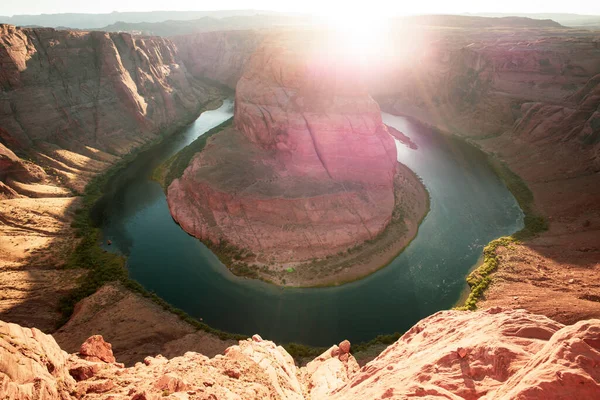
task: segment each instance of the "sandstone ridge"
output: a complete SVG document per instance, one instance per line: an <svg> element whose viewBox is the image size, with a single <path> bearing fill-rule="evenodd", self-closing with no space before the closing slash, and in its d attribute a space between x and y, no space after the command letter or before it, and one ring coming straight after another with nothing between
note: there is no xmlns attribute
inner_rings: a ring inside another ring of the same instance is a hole
<svg viewBox="0 0 600 400"><path fill-rule="evenodd" d="M170 359L161 356L149 357L129 369L115 361L110 345L99 336L93 336L82 345L79 353L68 354L60 349L52 337L36 330L0 321L0 393L5 397L22 400L53 399L221 399L403 399L407 398L448 399L591 399L600 397L600 320L582 321L568 327L544 317L519 310L506 311L496 308L477 312L442 311L421 321L372 361L360 368L350 351L350 343L346 341L332 347L303 367L298 367L285 349L257 335L225 350L224 354L211 358L192 352Z"/></svg>

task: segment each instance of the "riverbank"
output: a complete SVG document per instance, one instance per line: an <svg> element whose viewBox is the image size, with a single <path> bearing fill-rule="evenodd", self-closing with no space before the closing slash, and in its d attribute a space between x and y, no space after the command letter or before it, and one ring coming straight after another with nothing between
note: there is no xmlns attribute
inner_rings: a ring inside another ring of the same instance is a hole
<svg viewBox="0 0 600 400"><path fill-rule="evenodd" d="M102 248L128 254L128 272L148 290L155 290L159 296L209 325L230 332L257 333L284 343L295 341L320 346L346 338L356 343L367 341L380 334L402 331L413 322L440 309L449 307L449 297L458 290L456 273L450 273L467 254L472 258L476 253L470 244L482 234L489 238L490 228L472 230L463 216L490 221L491 231L511 232L501 227L514 224L506 215L517 217L512 197L485 163L485 157L479 150L471 151L458 141L452 143L436 135L419 135L419 128L404 127L400 121L389 121L408 134L420 145L418 153L400 144L398 152L412 170L423 173L423 178L432 185L432 214L419 227L423 234L387 268L355 284L323 289L283 289L254 280L236 278L224 268L212 252L177 226L172 219L161 188L149 178L156 167L199 136L227 119L230 112L225 109L205 114L175 140L144 153L115 177L96 209L96 216L101 219L105 239L111 239L113 244ZM390 301L396 303L390 308L406 325L372 320L372 310L385 310ZM314 354L314 347L291 344L292 352L297 355ZM445 294L434 288L451 281L453 289ZM481 187L492 189L495 197L481 196ZM306 326L321 326L318 337L313 336L313 331ZM462 226L465 237L449 234ZM349 304L354 311L351 319L343 312ZM464 248L464 252L452 251L457 246ZM363 334L352 328L358 323ZM450 261L446 268L439 268L446 260ZM474 185L465 185L464 176ZM434 300L442 293L442 300Z"/></svg>
<svg viewBox="0 0 600 400"><path fill-rule="evenodd" d="M506 247L519 243L523 240L529 239L548 229L548 224L545 218L536 211L533 193L523 179L511 170L507 164L485 150L476 142L472 139L463 137L455 133L451 133L436 126L430 121L426 122L416 117L409 115L401 115L419 124L425 126L436 131L442 135L447 135L462 141L484 152L487 156L487 161L495 173L515 198L524 214L524 227L520 230L511 235L498 238L488 243L483 249L482 257L465 278L469 288L467 292L462 293L456 305L455 309L472 310L477 309L477 302L483 297L485 292L492 282L491 276L498 268L497 250L501 247Z"/></svg>
<svg viewBox="0 0 600 400"><path fill-rule="evenodd" d="M524 228L512 235L499 238L490 242L484 249L481 263L465 278L469 286L468 295L460 296L463 301L456 304L457 308L469 310L499 306L509 308L524 308L532 312L542 314L566 324L574 323L579 320L600 317L600 296L594 283L600 268L597 255L600 251L598 224L593 222L596 214L600 192L594 174L582 170L577 174L578 166L565 176L564 171L554 176L552 171L559 163L550 168L539 162L539 154L544 153L547 159L553 158L557 153L551 146L536 148L516 137L510 130L502 135L486 135L478 137L463 137L458 133L436 128L435 120L428 120L421 112L407 117L451 136L460 138L485 152L493 169L514 196L524 213ZM567 146L561 151L566 152L571 146ZM585 210L586 217L578 215Z"/></svg>
<svg viewBox="0 0 600 400"><path fill-rule="evenodd" d="M104 285L111 282L119 282L127 289L151 300L160 306L165 310L180 316L183 320L195 327L217 336L222 339L242 339L246 336L226 333L212 328L189 316L182 311L175 308L156 295L148 291L135 281L129 279L124 256L104 250L100 245L103 241L101 230L97 227L92 218L92 209L114 177L142 153L160 145L174 134L180 131L199 117L195 116L163 133L155 140L131 152L107 170L97 176L87 185L83 194L80 207L75 211L75 217L71 224L76 230L75 236L79 238L78 243L74 250L69 256L65 264L64 269L85 269L89 271L80 278L79 286L66 296L62 297L60 301L60 308L63 318L57 326L61 326L69 320L78 302L93 294ZM217 108L222 104L222 100L206 106L200 113Z"/></svg>
<svg viewBox="0 0 600 400"><path fill-rule="evenodd" d="M421 223L430 210L430 200L428 192L419 177L407 167L398 162L394 185L395 195L395 205L390 222L384 230L374 239L358 244L344 252L322 258L315 258L309 262L302 263L294 262L275 264L263 260L259 254L246 258L236 259L238 254L244 254L243 250L230 246L216 246L211 243L205 243L235 275L257 279L282 287L315 288L322 288L342 285L363 279L389 265L415 238Z"/></svg>

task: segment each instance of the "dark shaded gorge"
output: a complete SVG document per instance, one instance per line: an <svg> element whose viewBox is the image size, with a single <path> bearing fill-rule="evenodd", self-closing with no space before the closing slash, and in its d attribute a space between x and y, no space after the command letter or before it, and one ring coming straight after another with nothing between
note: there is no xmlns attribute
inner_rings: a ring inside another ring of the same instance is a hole
<svg viewBox="0 0 600 400"><path fill-rule="evenodd" d="M327 346L344 338L356 342L369 340L379 334L405 331L422 318L440 310L452 307L465 287L465 276L481 254L482 247L492 239L515 232L523 226L523 215L514 198L488 165L486 154L460 140L438 134L406 119L383 113L384 122L405 133L418 145L418 151L398 144L398 158L421 177L431 196L431 209L411 244L387 267L359 281L337 287L308 289L282 288L261 282L234 277L201 242L185 233L171 218L163 189L149 177L155 167L205 132L234 115L232 100L227 100L219 109L205 112L191 125L159 145L141 154L111 181L110 188L96 206L95 213L102 227L105 238L114 243L106 249L127 254L130 276L175 306L219 329L248 335L258 333L266 338L280 342L299 342L312 345Z"/></svg>

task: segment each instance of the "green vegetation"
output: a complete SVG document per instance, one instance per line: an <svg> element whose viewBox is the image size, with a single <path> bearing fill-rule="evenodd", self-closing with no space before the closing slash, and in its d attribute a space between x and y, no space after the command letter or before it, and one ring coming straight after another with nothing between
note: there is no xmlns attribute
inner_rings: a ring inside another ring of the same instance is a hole
<svg viewBox="0 0 600 400"><path fill-rule="evenodd" d="M517 240L523 240L534 236L548 229L548 225L546 219L541 215L536 212L534 204L534 198L533 194L525 182L503 162L489 156L490 163L495 172L514 196L524 213L524 228L511 236Z"/></svg>
<svg viewBox="0 0 600 400"><path fill-rule="evenodd" d="M387 346L394 343L403 335L397 332L396 333L387 335L378 335L373 339L367 342L362 342L357 345L353 345L351 348L353 354L367 351L371 347L379 345L385 345Z"/></svg>
<svg viewBox="0 0 600 400"><path fill-rule="evenodd" d="M402 336L399 332L387 335L379 335L373 339L367 342L362 342L351 346L351 353L359 357L361 353L368 353L372 348L388 346L394 343ZM316 347L295 343L288 343L283 346L290 355L296 360L300 362L304 360L310 360L320 355L328 349L324 347Z"/></svg>
<svg viewBox="0 0 600 400"><path fill-rule="evenodd" d="M532 237L548 229L548 225L546 219L537 213L534 206L534 199L533 194L525 182L506 165L507 164L490 156L489 161L494 171L512 193L524 213L524 228L510 236L503 237L493 240L484 248L483 253L484 258L482 264L468 276L466 280L470 287L470 293L463 306L456 308L462 310L475 310L477 307L477 302L491 283L491 274L498 268L498 260L496 251L499 246L507 246Z"/></svg>
<svg viewBox="0 0 600 400"><path fill-rule="evenodd" d="M194 155L203 150L209 138L232 124L233 118L230 119L211 129L187 146L157 167L153 172L152 179L158 182L166 189L173 180L178 178L182 175L184 170L188 167L190 162Z"/></svg>

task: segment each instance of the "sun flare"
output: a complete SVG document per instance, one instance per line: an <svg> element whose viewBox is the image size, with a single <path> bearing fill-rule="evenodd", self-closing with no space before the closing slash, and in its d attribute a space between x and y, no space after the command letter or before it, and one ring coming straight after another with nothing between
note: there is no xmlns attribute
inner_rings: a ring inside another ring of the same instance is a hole
<svg viewBox="0 0 600 400"><path fill-rule="evenodd" d="M386 19L382 16L371 14L365 14L358 11L353 11L340 14L333 14L326 17L327 24L334 32L334 36L339 49L344 53L350 56L362 58L367 58L379 52L383 49L387 27Z"/></svg>

